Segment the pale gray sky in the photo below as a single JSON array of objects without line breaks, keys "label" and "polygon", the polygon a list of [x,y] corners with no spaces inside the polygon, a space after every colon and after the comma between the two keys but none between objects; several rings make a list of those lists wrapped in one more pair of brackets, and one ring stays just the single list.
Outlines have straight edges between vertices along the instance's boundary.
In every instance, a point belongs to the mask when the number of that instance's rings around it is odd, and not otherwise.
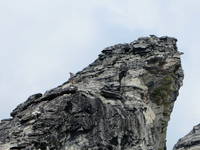
[{"label": "pale gray sky", "polygon": [[20,103],[26,100],[26,98],[32,94],[50,89],[66,81],[69,76],[69,72],[77,72],[92,62],[104,47],[119,43],[130,42],[141,36],[146,36],[150,34],[154,34],[158,36],[166,35],[175,37],[179,40],[178,45],[179,49],[185,53],[182,59],[185,76],[184,85],[181,90],[172,115],[168,130],[168,149],[170,150],[177,140],[191,130],[194,125],[200,122],[200,113],[198,96],[200,77],[200,51],[198,50],[200,41],[200,0],[170,0],[166,1],[162,0],[106,0],[24,0],[0,0],[0,66],[1,70],[0,75],[0,119],[8,118],[11,111]]}]

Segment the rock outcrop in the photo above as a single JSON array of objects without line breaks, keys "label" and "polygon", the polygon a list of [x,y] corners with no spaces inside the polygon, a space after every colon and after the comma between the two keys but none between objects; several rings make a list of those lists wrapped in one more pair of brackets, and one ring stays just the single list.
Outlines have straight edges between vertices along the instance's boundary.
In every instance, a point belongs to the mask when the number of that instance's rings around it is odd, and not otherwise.
[{"label": "rock outcrop", "polygon": [[179,140],[176,145],[175,145],[173,150],[200,150],[200,124],[194,127],[193,128],[191,132]]},{"label": "rock outcrop", "polygon": [[97,59],[87,67],[73,76],[65,83],[43,94],[39,93],[29,97],[28,100],[18,106],[11,114],[12,118],[0,121],[0,150],[166,150],[166,131],[168,122],[183,79],[183,72],[181,67],[180,54],[177,49],[175,38],[150,36],[139,39],[128,44],[119,44],[104,49]]}]

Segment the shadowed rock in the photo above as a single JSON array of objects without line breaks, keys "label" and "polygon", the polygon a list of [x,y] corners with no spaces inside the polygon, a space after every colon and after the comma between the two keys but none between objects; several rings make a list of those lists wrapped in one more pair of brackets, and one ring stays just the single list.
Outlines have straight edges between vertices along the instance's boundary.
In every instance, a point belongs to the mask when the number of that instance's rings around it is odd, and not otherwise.
[{"label": "shadowed rock", "polygon": [[166,150],[166,134],[167,126],[174,103],[178,95],[178,90],[182,84],[183,76],[183,72],[181,67],[180,54],[177,50],[176,43],[176,39],[168,37],[160,37],[152,36],[141,38],[129,44],[120,44],[109,47],[103,50],[97,60],[81,71],[77,73],[66,82],[58,87],[46,92],[44,95],[40,94],[33,95],[26,101],[18,106],[11,114],[12,119],[2,120],[0,124],[0,150]]}]

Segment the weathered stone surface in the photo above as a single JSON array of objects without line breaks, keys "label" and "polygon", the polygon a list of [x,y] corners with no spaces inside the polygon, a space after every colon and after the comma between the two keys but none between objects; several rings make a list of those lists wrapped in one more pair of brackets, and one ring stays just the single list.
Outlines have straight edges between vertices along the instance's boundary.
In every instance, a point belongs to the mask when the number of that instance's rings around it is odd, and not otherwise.
[{"label": "weathered stone surface", "polygon": [[17,107],[11,114],[12,119],[2,120],[0,124],[0,150],[97,150],[166,150],[166,132],[167,126],[179,89],[182,84],[183,76],[180,59],[180,54],[177,50],[176,43],[176,39],[168,37],[160,37],[152,36],[141,38],[129,44],[119,44],[104,49],[97,59],[91,64],[80,72],[77,73],[62,85],[49,91],[44,94],[37,94],[32,96],[25,102]]},{"label": "weathered stone surface", "polygon": [[173,150],[200,150],[200,124],[194,127],[193,128],[191,132],[179,140],[176,145],[175,145]]}]

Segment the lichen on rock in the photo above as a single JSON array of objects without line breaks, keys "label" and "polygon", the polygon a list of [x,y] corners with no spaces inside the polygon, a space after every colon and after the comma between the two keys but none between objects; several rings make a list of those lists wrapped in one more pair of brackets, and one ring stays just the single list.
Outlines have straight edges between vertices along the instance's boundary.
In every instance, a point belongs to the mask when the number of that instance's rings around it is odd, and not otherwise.
[{"label": "lichen on rock", "polygon": [[11,114],[12,119],[2,120],[0,124],[0,150],[82,150],[166,150],[166,132],[167,126],[174,103],[178,95],[179,88],[181,87],[183,78],[183,72],[181,67],[180,52],[178,52],[175,38],[150,36],[141,38],[130,43],[115,45],[104,49],[97,59],[87,67],[73,76],[65,83],[43,94],[37,94],[28,98],[28,100],[18,106]]}]

